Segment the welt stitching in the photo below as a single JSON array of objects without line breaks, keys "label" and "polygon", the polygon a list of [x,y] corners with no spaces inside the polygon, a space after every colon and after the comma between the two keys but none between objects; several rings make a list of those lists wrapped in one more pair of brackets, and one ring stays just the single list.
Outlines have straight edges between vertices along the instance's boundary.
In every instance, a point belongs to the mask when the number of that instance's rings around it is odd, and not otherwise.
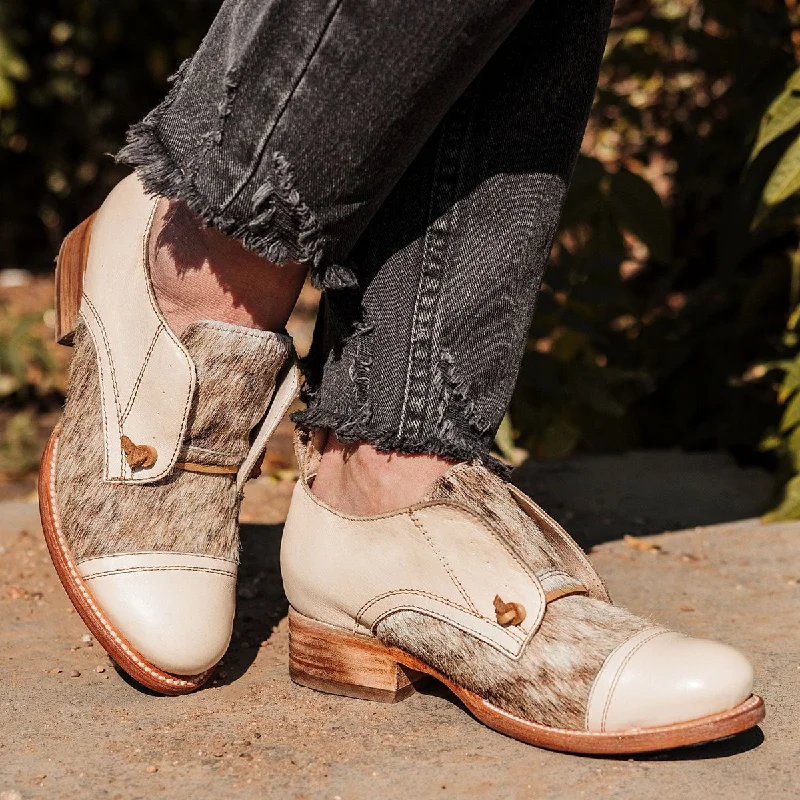
[{"label": "welt stitching", "polygon": [[476,607],[446,559],[439,551],[421,523],[415,516],[413,512],[409,512],[409,516],[415,526],[422,535],[436,555],[444,567],[451,579],[455,584],[470,609],[478,616],[481,616]]},{"label": "welt stitching", "polygon": [[302,68],[298,74],[295,82],[276,114],[273,122],[264,135],[252,160],[251,166],[227,199],[220,205],[220,212],[225,211],[238,196],[252,178],[261,163],[268,141],[281,121],[289,104],[305,78],[309,68],[329,30],[331,25],[339,10],[342,0],[337,0],[333,6]]},{"label": "welt stitching", "polygon": [[[444,124],[436,156],[436,162],[429,203],[429,223],[425,238],[420,279],[417,287],[406,384],[400,422],[401,435],[408,420],[411,435],[418,434],[424,422],[424,402],[428,389],[427,381],[413,380],[413,373],[423,368],[426,362],[429,370],[433,344],[433,330],[444,269],[444,256],[453,227],[456,210],[456,193],[463,171],[463,148],[471,122],[474,103],[462,101]],[[444,207],[445,213],[437,214]]]},{"label": "welt stitching", "polygon": [[137,393],[145,372],[150,360],[163,326],[159,324],[153,336],[141,368],[135,382],[128,402],[120,418],[120,426],[122,427],[132,408]]},{"label": "welt stitching", "polygon": [[617,687],[619,680],[624,669],[635,654],[646,644],[659,635],[663,635],[666,631],[656,631],[639,643],[628,653],[616,671],[605,702],[603,712],[601,719],[601,732],[605,730],[606,721],[612,698]]}]

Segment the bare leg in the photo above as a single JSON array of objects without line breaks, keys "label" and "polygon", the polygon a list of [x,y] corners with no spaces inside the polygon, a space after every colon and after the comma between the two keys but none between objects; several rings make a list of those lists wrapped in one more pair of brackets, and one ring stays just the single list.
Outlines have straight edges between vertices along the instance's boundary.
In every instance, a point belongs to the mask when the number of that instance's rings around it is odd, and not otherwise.
[{"label": "bare leg", "polygon": [[[283,329],[303,285],[306,269],[298,265],[278,266],[246,249],[237,241],[212,228],[205,227],[200,220],[183,202],[161,200],[157,209],[149,244],[151,278],[159,305],[170,326],[179,336],[192,321],[211,319],[259,329],[279,331]],[[434,481],[454,463],[435,456],[379,452],[367,442],[354,446],[344,446],[331,433],[314,486],[315,494],[340,511],[357,514],[379,513],[416,502]]]},{"label": "bare leg", "polygon": [[335,434],[331,431],[312,488],[313,493],[320,499],[340,512],[358,515],[380,514],[410,505],[420,500],[431,485],[455,463],[435,455],[378,452],[371,444],[363,442],[353,445],[339,443]]},{"label": "bare leg", "polygon": [[151,277],[157,300],[168,324],[179,336],[192,321],[211,319],[264,330],[282,331],[303,285],[307,269],[296,264],[278,266],[246,249],[238,241],[223,234],[214,228],[205,227],[197,216],[182,202],[162,199],[159,203],[149,242],[149,254]]}]

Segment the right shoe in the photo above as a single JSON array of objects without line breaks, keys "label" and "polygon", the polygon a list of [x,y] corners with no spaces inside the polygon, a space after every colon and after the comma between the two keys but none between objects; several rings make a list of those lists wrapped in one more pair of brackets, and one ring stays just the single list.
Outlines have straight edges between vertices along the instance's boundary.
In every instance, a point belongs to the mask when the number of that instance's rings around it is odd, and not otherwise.
[{"label": "right shoe", "polygon": [[57,340],[74,346],[65,411],[43,454],[39,480],[40,507],[46,543],[64,589],[89,630],[121,668],[146,687],[164,694],[182,694],[202,686],[226,650],[232,633],[239,545],[237,517],[244,483],[257,468],[270,437],[298,391],[298,373],[290,337],[209,320],[191,324],[179,339],[170,329],[158,307],[149,277],[148,240],[158,198],[148,196],[134,174],[119,183],[96,213],[67,237],[59,254],[56,280]]},{"label": "right shoe", "polygon": [[746,659],[731,647],[674,633],[612,605],[603,583],[576,543],[526,495],[477,464],[457,464],[438,480],[420,503],[393,512],[363,518],[339,513],[314,497],[311,487],[324,444],[324,432],[298,435],[297,450],[301,472],[285,525],[281,551],[281,570],[289,603],[290,675],[295,682],[325,692],[391,703],[409,696],[420,679],[431,676],[452,690],[479,721],[507,735],[538,746],[573,753],[617,754],[650,752],[719,739],[753,727],[764,717],[763,701],[752,693],[753,671]]}]

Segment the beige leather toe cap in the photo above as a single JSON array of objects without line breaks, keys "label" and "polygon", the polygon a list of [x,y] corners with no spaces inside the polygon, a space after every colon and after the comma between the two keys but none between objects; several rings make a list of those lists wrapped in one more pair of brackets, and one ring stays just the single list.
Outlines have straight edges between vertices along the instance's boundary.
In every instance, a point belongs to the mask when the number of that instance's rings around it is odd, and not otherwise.
[{"label": "beige leather toe cap", "polygon": [[593,685],[587,709],[587,730],[610,732],[667,725],[696,719],[727,710],[741,703],[752,694],[753,674],[751,665],[743,655],[729,646],[711,641],[692,638],[659,628],[651,628],[625,642],[607,658]]},{"label": "beige leather toe cap", "polygon": [[197,555],[169,553],[135,553],[99,557],[83,561],[78,568],[99,608],[119,634],[150,664],[168,673],[187,676],[198,675],[216,664],[226,652],[230,640],[235,609],[236,564],[227,560]]}]

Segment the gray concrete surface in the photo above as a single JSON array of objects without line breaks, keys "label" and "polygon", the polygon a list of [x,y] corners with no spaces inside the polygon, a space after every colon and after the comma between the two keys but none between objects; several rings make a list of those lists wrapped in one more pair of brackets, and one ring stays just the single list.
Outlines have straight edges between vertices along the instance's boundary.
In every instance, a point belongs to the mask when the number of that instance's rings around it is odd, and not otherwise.
[{"label": "gray concrete surface", "polygon": [[[761,797],[778,800],[800,797],[800,524],[762,525],[756,520],[729,521],[763,508],[770,480],[756,471],[742,471],[720,457],[646,454],[521,467],[517,478],[594,547],[592,557],[618,602],[687,633],[721,638],[745,650],[755,663],[758,689],[767,702],[767,717],[760,729],[720,743],[644,758],[589,758],[546,752],[503,737],[477,723],[445,692],[432,687],[395,706],[322,695],[291,684],[287,672],[286,606],[276,568],[280,526],[254,522],[279,519],[288,500],[288,489],[261,478],[251,486],[246,506],[239,608],[233,644],[213,685],[191,696],[165,699],[143,692],[120,675],[99,647],[83,640],[86,631],[61,590],[42,542],[36,505],[26,501],[0,503],[0,798],[319,798],[353,800],[380,798],[553,798],[604,798],[678,800]],[[623,535],[655,534],[626,542]]]}]

